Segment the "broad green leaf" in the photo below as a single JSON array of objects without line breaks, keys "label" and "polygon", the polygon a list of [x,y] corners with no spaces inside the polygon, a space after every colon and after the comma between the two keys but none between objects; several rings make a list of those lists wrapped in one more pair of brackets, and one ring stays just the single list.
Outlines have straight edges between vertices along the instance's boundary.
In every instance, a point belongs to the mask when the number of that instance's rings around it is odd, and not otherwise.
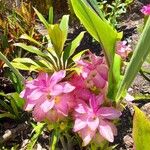
[{"label": "broad green leaf", "polygon": [[67,39],[68,31],[69,26],[68,28],[69,19],[69,15],[64,15],[61,20],[60,24],[59,25],[60,29],[63,31],[64,35],[64,44]]},{"label": "broad green leaf", "polygon": [[63,60],[66,61],[72,54],[73,56],[73,52],[74,53],[76,49],[79,45],[83,37],[85,32],[81,32],[72,42],[68,45],[64,51]]},{"label": "broad green leaf", "polygon": [[49,24],[48,23],[41,13],[36,9],[34,7],[34,10],[36,13],[41,22],[42,22],[47,29],[49,28]]},{"label": "broad green leaf", "polygon": [[13,45],[20,47],[29,52],[34,53],[40,56],[45,57],[46,55],[37,48],[33,46],[29,45],[31,46],[29,46],[23,43],[16,43]]},{"label": "broad green leaf", "polygon": [[30,58],[16,58],[12,60],[14,61],[13,62],[23,63],[28,64],[30,64],[40,67],[37,63]]},{"label": "broad green leaf", "polygon": [[137,150],[149,150],[150,133],[150,122],[143,112],[138,108],[139,107],[134,106],[135,114],[134,113],[133,124],[133,136],[135,148]]},{"label": "broad green leaf", "polygon": [[111,66],[113,63],[114,55],[115,53],[114,48],[115,50],[115,45],[117,38],[117,31],[112,28],[109,24],[101,19],[91,7],[89,7],[85,1],[86,0],[71,0],[73,8],[75,12],[75,13],[80,20],[81,22],[90,34],[99,42],[100,42],[103,48],[105,56],[109,66]]},{"label": "broad green leaf", "polygon": [[58,24],[54,25],[51,25],[51,26],[48,31],[51,41],[52,44],[54,48],[57,55],[60,56],[61,52],[62,53],[65,41],[65,37],[63,32],[60,28]]},{"label": "broad green leaf", "polygon": [[135,50],[134,49],[133,55],[129,63],[125,72],[125,74],[122,81],[121,82],[119,88],[117,92],[116,99],[115,99],[117,102],[120,101],[122,96],[124,96],[127,90],[133,81],[140,69],[147,56],[150,52],[150,16],[146,24],[139,40]]},{"label": "broad green leaf", "polygon": [[106,21],[106,20],[101,10],[100,9],[99,5],[98,4],[97,0],[87,0],[87,1],[93,9],[101,18],[102,19]]},{"label": "broad green leaf", "polygon": [[24,34],[20,36],[21,39],[25,39],[30,41],[38,45],[38,46],[42,46],[42,44],[37,41],[33,38],[26,34]]},{"label": "broad green leaf", "polygon": [[150,53],[149,53],[146,59],[146,60],[150,65]]},{"label": "broad green leaf", "polygon": [[11,62],[12,65],[16,68],[20,70],[32,71],[34,71],[30,69],[30,67],[25,64],[20,63],[16,62]]}]

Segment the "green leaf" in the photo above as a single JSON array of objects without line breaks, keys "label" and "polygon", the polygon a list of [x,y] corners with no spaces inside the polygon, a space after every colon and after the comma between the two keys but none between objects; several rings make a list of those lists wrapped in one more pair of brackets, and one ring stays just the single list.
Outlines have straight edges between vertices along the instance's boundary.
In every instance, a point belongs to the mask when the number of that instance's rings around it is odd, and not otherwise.
[{"label": "green leaf", "polygon": [[21,39],[25,39],[30,41],[38,45],[38,46],[42,46],[42,44],[37,41],[33,38],[26,34],[24,34],[20,36]]},{"label": "green leaf", "polygon": [[7,118],[16,119],[16,117],[12,114],[8,112],[0,114],[0,119],[3,118]]},{"label": "green leaf", "polygon": [[107,95],[110,99],[114,100],[119,87],[119,85],[121,81],[121,73],[120,75],[121,71],[121,62],[122,64],[121,57],[117,54],[115,54],[113,66],[109,69],[109,80],[108,84],[109,82],[108,89],[108,95]]},{"label": "green leaf", "polygon": [[27,146],[27,149],[29,150],[33,150],[35,144],[42,132],[45,125],[45,123],[38,123],[34,128],[33,132],[34,130],[34,132],[31,139],[30,140],[30,141]]},{"label": "green leaf", "polygon": [[118,102],[120,101],[122,96],[124,96],[127,90],[133,81],[140,69],[142,65],[150,51],[150,40],[149,42],[150,36],[150,16],[146,24],[139,41],[138,42],[138,43],[135,50],[134,49],[133,55],[129,63],[125,72],[125,74],[117,92],[116,99],[114,99]]},{"label": "green leaf", "polygon": [[133,124],[133,136],[135,148],[137,150],[149,150],[150,133],[150,122],[143,112],[138,108],[139,107],[134,106],[135,114],[134,113]]},{"label": "green leaf", "polygon": [[[17,83],[20,84],[25,83],[24,82],[24,78],[20,73],[10,62],[0,51],[0,60],[4,61],[6,64],[15,74],[22,83]],[[20,85],[20,86],[21,86],[22,85]]]},{"label": "green leaf", "polygon": [[75,13],[80,20],[81,22],[90,34],[99,42],[100,42],[103,48],[106,59],[109,66],[110,66],[114,63],[113,62],[115,51],[115,45],[117,38],[117,31],[112,28],[108,23],[104,21],[97,15],[93,9],[86,4],[88,3],[84,1],[86,0],[71,0],[73,8],[75,12]]},{"label": "green leaf", "polygon": [[64,15],[61,20],[60,24],[59,25],[60,29],[63,31],[64,35],[64,44],[67,39],[68,31],[69,26],[68,28],[69,16],[70,15]]},{"label": "green leaf", "polygon": [[47,29],[49,28],[49,24],[48,23],[41,13],[36,9],[34,7],[34,10],[36,13],[41,22],[42,22]]},{"label": "green leaf", "polygon": [[72,60],[75,62],[79,60],[84,53],[88,51],[87,49],[85,50],[84,50],[78,53],[72,57]]},{"label": "green leaf", "polygon": [[11,106],[16,117],[19,118],[19,112],[15,101],[12,97],[10,100]]},{"label": "green leaf", "polygon": [[23,108],[25,101],[24,99],[20,98],[19,94],[16,92],[14,93],[10,93],[10,95],[14,100],[18,108],[23,109]]},{"label": "green leaf", "polygon": [[43,57],[47,56],[37,48],[33,46],[29,46],[23,43],[16,43],[13,45],[20,47],[29,52],[34,53],[42,57]]},{"label": "green leaf", "polygon": [[65,37],[63,32],[60,28],[58,24],[54,25],[51,25],[51,26],[48,31],[51,41],[52,44],[57,55],[60,56],[61,52],[62,53],[65,41]]},{"label": "green leaf", "polygon": [[83,37],[85,32],[81,32],[72,42],[68,45],[64,51],[63,60],[66,61],[72,54],[73,56],[73,52],[74,53],[76,49],[79,45]]},{"label": "green leaf", "polygon": [[49,10],[49,16],[48,20],[49,24],[53,24],[54,16],[53,11],[53,7],[50,7]]}]

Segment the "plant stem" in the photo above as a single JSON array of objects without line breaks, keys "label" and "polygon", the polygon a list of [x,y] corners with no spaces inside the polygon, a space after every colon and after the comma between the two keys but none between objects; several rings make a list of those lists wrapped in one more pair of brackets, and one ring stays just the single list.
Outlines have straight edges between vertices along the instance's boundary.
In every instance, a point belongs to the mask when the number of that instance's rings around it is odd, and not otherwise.
[{"label": "plant stem", "polygon": [[55,150],[58,139],[58,135],[57,131],[54,131],[53,136],[52,143],[51,150]]}]

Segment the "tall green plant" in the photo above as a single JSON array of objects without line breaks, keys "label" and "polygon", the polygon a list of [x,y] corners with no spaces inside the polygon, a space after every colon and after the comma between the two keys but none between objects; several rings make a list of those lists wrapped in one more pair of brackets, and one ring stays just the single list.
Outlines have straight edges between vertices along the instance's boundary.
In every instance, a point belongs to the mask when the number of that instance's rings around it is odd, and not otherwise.
[{"label": "tall green plant", "polygon": [[135,77],[139,71],[146,58],[150,52],[150,16],[146,24],[139,40],[135,49],[132,57],[128,65],[124,76],[119,86],[118,92],[117,92],[116,96],[116,100],[118,103],[121,99],[121,96],[124,96],[127,90],[133,81]]}]

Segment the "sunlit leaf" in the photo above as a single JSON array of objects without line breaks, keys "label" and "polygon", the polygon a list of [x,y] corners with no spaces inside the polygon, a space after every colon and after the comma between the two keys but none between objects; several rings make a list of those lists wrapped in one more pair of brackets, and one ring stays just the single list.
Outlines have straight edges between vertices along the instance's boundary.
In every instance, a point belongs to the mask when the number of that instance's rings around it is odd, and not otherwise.
[{"label": "sunlit leaf", "polygon": [[63,16],[59,25],[60,29],[63,31],[64,35],[64,43],[67,39],[68,32],[69,26],[68,27],[69,20],[69,15],[63,15]]},{"label": "sunlit leaf", "polygon": [[47,29],[49,28],[49,24],[48,23],[41,13],[36,9],[34,7],[34,10],[36,13],[41,22],[42,22]]},{"label": "sunlit leaf", "polygon": [[27,51],[32,52],[30,53],[34,53],[40,56],[45,57],[46,55],[37,48],[34,46],[29,45],[31,46],[29,46],[23,43],[15,43],[14,45],[22,48]]},{"label": "sunlit leaf", "polygon": [[150,133],[150,122],[143,112],[138,108],[139,107],[134,106],[135,114],[134,113],[133,124],[133,133],[134,145],[136,150],[147,150],[149,149]]},{"label": "sunlit leaf", "polygon": [[76,49],[79,45],[83,37],[85,32],[81,32],[72,42],[68,45],[64,51],[64,56],[63,54],[64,59],[63,57],[64,61],[65,61],[74,53]]},{"label": "sunlit leaf", "polygon": [[92,8],[88,6],[86,1],[84,0],[71,0],[73,8],[75,12],[75,13],[80,20],[81,22],[90,34],[99,42],[100,42],[103,48],[107,62],[110,67],[113,63],[114,56],[115,50],[114,52],[115,46],[115,45],[117,38],[117,31],[112,28],[109,24],[101,19]]},{"label": "sunlit leaf", "polygon": [[21,39],[25,39],[30,41],[40,46],[42,46],[42,44],[37,41],[33,38],[26,34],[24,34],[20,36]]}]

